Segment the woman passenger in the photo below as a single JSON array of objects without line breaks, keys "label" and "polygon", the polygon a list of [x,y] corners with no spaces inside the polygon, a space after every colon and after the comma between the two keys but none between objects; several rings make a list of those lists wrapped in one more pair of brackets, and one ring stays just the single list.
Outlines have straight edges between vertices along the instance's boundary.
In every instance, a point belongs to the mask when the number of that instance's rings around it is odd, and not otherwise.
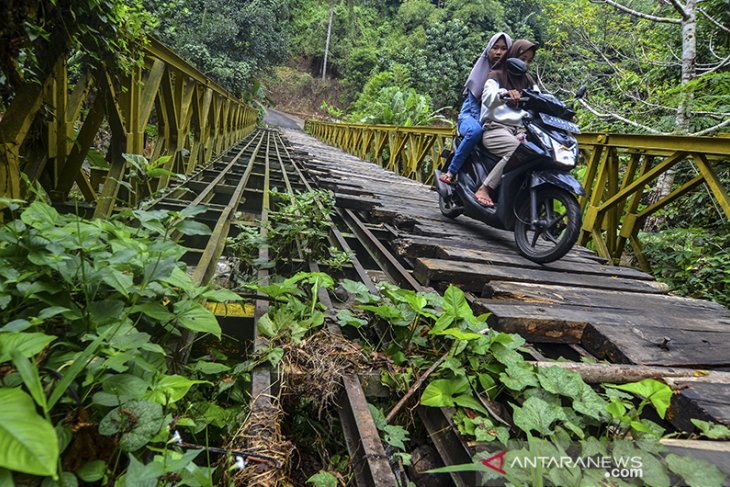
[{"label": "woman passenger", "polygon": [[464,100],[458,120],[458,129],[463,138],[445,174],[440,175],[439,180],[447,184],[452,184],[455,176],[466,160],[475,145],[482,137],[482,125],[480,121],[480,102],[483,88],[491,69],[507,52],[513,43],[510,36],[502,31],[492,37],[473,67],[464,87]]}]

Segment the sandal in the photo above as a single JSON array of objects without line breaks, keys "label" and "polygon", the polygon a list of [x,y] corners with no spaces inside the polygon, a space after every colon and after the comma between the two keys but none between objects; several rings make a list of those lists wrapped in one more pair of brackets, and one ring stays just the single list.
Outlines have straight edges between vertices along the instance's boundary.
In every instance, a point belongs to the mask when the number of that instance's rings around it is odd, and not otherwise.
[{"label": "sandal", "polygon": [[489,208],[494,207],[494,203],[489,192],[489,188],[485,189],[486,196],[481,193],[482,187],[481,187],[474,193],[477,203],[484,207]]},{"label": "sandal", "polygon": [[443,174],[438,178],[441,182],[449,185],[453,184],[454,180],[454,175],[449,172]]}]

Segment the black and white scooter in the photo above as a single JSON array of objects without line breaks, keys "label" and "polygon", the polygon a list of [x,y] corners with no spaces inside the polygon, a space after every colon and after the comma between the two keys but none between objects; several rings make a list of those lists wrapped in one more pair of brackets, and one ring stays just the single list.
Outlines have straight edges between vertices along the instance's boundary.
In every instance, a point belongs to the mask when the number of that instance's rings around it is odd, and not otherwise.
[{"label": "black and white scooter", "polygon": [[[578,237],[581,226],[582,216],[575,194],[585,195],[584,187],[569,173],[576,165],[578,154],[578,144],[573,134],[581,132],[573,120],[575,112],[553,96],[530,90],[522,90],[519,106],[530,114],[522,120],[526,129],[526,137],[507,163],[496,195],[492,195],[496,206],[490,208],[480,205],[473,195],[500,158],[489,153],[479,142],[459,172],[454,183],[449,185],[438,180],[441,171],[435,171],[441,213],[451,219],[463,214],[499,229],[514,230],[515,240],[520,253],[535,263],[547,263],[560,259],[572,248]],[[525,73],[526,65],[518,59],[507,59],[507,68],[517,73]],[[461,139],[457,133],[452,148],[443,166],[445,172]],[[581,97],[586,90],[583,86],[575,97]]]}]

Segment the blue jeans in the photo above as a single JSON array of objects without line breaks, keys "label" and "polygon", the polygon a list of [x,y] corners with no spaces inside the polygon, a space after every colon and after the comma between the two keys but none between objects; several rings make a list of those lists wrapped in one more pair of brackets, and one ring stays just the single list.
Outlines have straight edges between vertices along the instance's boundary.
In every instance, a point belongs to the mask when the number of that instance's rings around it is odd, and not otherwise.
[{"label": "blue jeans", "polygon": [[467,158],[476,144],[481,141],[483,130],[478,118],[479,111],[481,107],[478,101],[470,94],[468,94],[462,106],[458,121],[458,129],[463,138],[461,143],[458,147],[452,160],[448,167],[448,171],[455,175],[460,170]]}]

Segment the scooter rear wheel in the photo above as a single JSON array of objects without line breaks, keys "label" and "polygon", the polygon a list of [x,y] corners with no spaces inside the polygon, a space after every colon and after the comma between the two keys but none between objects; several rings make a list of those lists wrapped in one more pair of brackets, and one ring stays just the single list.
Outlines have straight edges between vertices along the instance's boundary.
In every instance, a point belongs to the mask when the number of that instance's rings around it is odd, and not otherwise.
[{"label": "scooter rear wheel", "polygon": [[445,197],[439,194],[439,207],[442,214],[448,218],[455,219],[463,213],[463,207],[459,205],[454,201],[455,197],[453,194]]},{"label": "scooter rear wheel", "polygon": [[514,231],[516,243],[521,254],[530,260],[537,263],[545,263],[552,262],[561,258],[572,248],[578,238],[582,219],[579,205],[575,197],[570,193],[562,189],[550,186],[537,189],[536,193],[539,224],[534,227],[530,224],[531,216],[529,197],[522,201],[517,211],[517,220]]}]

